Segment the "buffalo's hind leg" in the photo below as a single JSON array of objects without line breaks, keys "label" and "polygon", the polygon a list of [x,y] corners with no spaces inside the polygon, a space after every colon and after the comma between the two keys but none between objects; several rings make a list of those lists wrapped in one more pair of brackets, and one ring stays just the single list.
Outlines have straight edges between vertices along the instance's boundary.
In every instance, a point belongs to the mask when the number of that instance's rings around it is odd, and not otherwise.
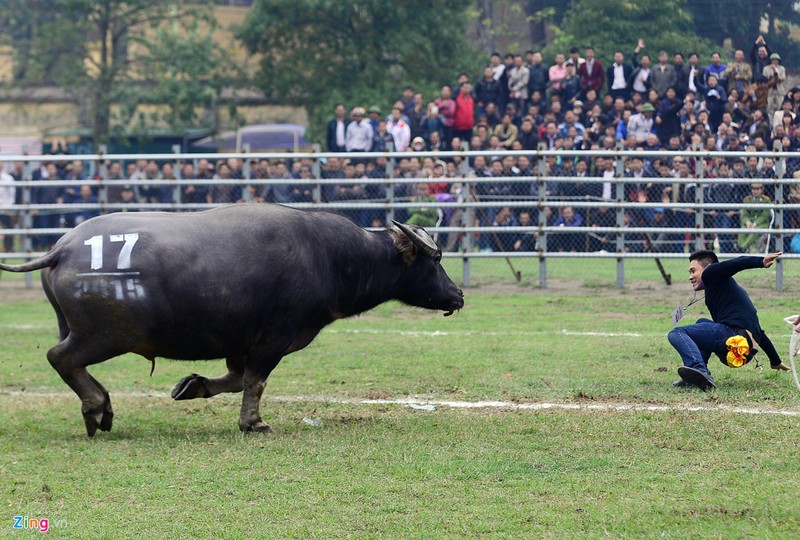
[{"label": "buffalo's hind leg", "polygon": [[92,437],[98,429],[105,431],[111,431],[113,418],[113,412],[109,395],[106,389],[93,377],[86,371],[86,366],[102,362],[123,352],[104,348],[95,343],[81,343],[74,333],[70,333],[65,339],[48,351],[47,356],[49,362],[67,384],[78,396],[81,400],[81,410],[84,420],[88,436]]},{"label": "buffalo's hind leg", "polygon": [[230,357],[225,360],[229,372],[220,377],[214,378],[208,378],[195,374],[185,377],[179,381],[172,391],[171,395],[174,400],[186,400],[200,398],[209,398],[220,393],[234,393],[243,391],[243,382],[245,357]]}]

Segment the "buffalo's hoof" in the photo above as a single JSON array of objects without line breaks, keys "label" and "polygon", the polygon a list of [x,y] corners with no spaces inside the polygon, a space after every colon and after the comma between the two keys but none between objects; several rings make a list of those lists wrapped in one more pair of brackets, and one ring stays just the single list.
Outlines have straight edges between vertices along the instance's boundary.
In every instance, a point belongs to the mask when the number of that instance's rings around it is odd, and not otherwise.
[{"label": "buffalo's hoof", "polygon": [[171,393],[171,397],[175,400],[186,400],[200,398],[208,398],[212,396],[205,385],[205,378],[197,374],[191,374],[178,382]]},{"label": "buffalo's hoof", "polygon": [[259,421],[247,424],[240,424],[240,430],[245,433],[253,433],[272,434],[276,432],[268,425],[262,421]]},{"label": "buffalo's hoof", "polygon": [[82,411],[88,437],[93,437],[98,429],[107,432],[111,430],[113,421],[113,412],[111,406],[110,400],[106,400],[103,404]]}]

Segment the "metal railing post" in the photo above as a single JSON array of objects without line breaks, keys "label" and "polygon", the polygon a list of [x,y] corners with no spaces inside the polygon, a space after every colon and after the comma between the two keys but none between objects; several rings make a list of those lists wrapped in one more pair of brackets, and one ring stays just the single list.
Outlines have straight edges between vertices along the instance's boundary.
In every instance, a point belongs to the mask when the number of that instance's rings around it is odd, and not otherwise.
[{"label": "metal railing post", "polygon": [[318,182],[321,178],[322,172],[320,161],[321,158],[315,158],[312,167],[312,173],[315,180],[318,180],[314,184],[312,190],[312,202],[319,206],[322,202],[322,185]]},{"label": "metal railing post", "polygon": [[[783,209],[784,199],[784,193],[783,193],[786,168],[785,158],[779,157],[775,163],[775,201],[776,208],[774,211],[775,218],[772,237],[775,239],[775,251],[784,251],[784,236],[782,232],[784,223],[784,213]],[[785,267],[781,257],[776,262],[775,284],[776,290],[780,291],[784,290],[784,273]],[[777,140],[773,147],[774,151],[779,152],[783,150],[782,144]],[[767,251],[770,249],[768,244]]]},{"label": "metal railing post", "polygon": [[[704,178],[704,160],[701,158],[695,158],[695,171],[696,183],[694,203],[700,206],[694,212],[696,232],[694,236],[694,241],[695,251],[707,249],[705,245],[704,224],[704,210],[703,206],[704,198],[704,187],[701,180]],[[694,151],[701,151],[700,145],[696,144],[693,148]]]},{"label": "metal railing post", "polygon": [[[179,184],[173,185],[172,196],[173,205],[174,203],[178,208],[181,203],[182,195],[181,187]],[[180,161],[176,158],[173,163],[173,169],[176,179],[182,179],[182,169]],[[181,145],[173,145],[172,150],[173,154],[181,154]]]},{"label": "metal railing post", "polygon": [[[471,260],[468,254],[472,251],[473,245],[473,233],[465,231],[461,233],[461,250],[464,255],[462,259],[462,284],[465,288],[471,286]],[[471,190],[475,188],[475,184],[464,182],[460,196],[463,202],[469,203],[474,202]],[[462,213],[462,228],[471,226],[474,221],[474,211],[472,207],[466,207]],[[466,179],[470,169],[469,162],[469,158],[462,159],[461,168],[462,176]],[[461,151],[469,151],[469,143],[463,140]]]},{"label": "metal railing post", "polygon": [[[546,257],[547,249],[547,233],[543,230],[547,225],[547,212],[546,201],[547,182],[544,178],[547,174],[546,159],[537,155],[538,178],[536,180],[538,185],[537,194],[538,217],[537,220],[539,239],[538,243],[539,263],[539,286],[543,289],[547,289],[547,261]],[[540,143],[538,149],[541,150],[548,150],[546,143]]]},{"label": "metal railing post", "polygon": [[108,186],[106,181],[108,176],[107,171],[107,165],[106,160],[102,158],[107,152],[107,146],[103,144],[98,146],[98,153],[101,157],[96,165],[97,175],[100,180],[100,187],[98,191],[97,198],[100,208],[100,213],[105,213],[104,207],[108,204]]},{"label": "metal railing post", "polygon": [[[625,200],[625,187],[624,180],[625,166],[623,157],[619,153],[616,157],[615,168],[615,199],[617,203],[616,218],[616,225],[619,231],[617,236],[615,249],[617,254],[619,255],[625,252],[625,210],[621,205]],[[624,258],[618,255],[617,260],[617,288],[621,289],[624,288]],[[616,148],[618,151],[623,149],[622,143],[618,142]]]}]

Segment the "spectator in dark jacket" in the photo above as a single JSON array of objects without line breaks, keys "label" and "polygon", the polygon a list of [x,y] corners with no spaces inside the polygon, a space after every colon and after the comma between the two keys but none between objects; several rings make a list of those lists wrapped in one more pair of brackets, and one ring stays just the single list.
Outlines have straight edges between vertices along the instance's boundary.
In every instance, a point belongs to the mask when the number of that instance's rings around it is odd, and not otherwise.
[{"label": "spectator in dark jacket", "polygon": [[548,68],[543,65],[543,59],[540,52],[535,52],[532,56],[532,62],[529,68],[529,95],[532,96],[534,92],[539,92],[542,97],[546,94],[547,86],[549,79]]},{"label": "spectator in dark jacket", "polygon": [[764,68],[770,65],[770,56],[772,52],[771,48],[766,43],[762,35],[759,35],[751,48],[750,55],[753,76],[756,77],[763,73]]},{"label": "spectator in dark jacket", "polygon": [[675,73],[675,87],[676,97],[682,101],[689,89],[690,66],[684,63],[684,57],[682,53],[678,52],[673,55],[673,66]]},{"label": "spectator in dark jacket", "polygon": [[335,116],[328,124],[326,137],[327,147],[329,151],[336,152],[345,152],[345,133],[350,120],[345,118],[345,106],[341,103],[337,103],[334,110]]},{"label": "spectator in dark jacket", "polygon": [[681,124],[679,114],[683,106],[682,100],[677,97],[676,91],[672,86],[666,90],[664,99],[660,100],[656,116],[656,131],[662,144],[666,145],[671,137],[675,135],[680,135],[681,131]]},{"label": "spectator in dark jacket", "polygon": [[630,87],[628,84],[633,72],[633,68],[630,64],[624,63],[624,54],[620,51],[614,52],[614,62],[607,68],[606,75],[606,81],[608,92],[614,99],[620,97],[627,101],[630,97]]},{"label": "spectator in dark jacket", "polygon": [[538,146],[538,138],[532,119],[528,117],[525,117],[522,122],[517,139],[521,143],[524,150],[536,150]]},{"label": "spectator in dark jacket", "polygon": [[476,83],[474,91],[474,98],[478,108],[478,114],[483,116],[487,104],[490,103],[498,104],[501,98],[501,94],[500,83],[493,78],[493,72],[491,66],[485,66],[483,72],[483,78]]}]

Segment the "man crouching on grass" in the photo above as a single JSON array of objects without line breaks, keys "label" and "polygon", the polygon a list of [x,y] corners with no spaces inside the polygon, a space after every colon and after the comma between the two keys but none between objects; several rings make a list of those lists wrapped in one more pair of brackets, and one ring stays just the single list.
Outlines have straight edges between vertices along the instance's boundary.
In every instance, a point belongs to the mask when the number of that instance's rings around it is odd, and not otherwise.
[{"label": "man crouching on grass", "polygon": [[689,280],[695,291],[705,290],[705,303],[713,320],[701,318],[695,324],[673,328],[668,335],[669,341],[680,355],[684,365],[677,370],[681,379],[672,384],[676,387],[696,386],[705,391],[716,386],[707,366],[711,353],[715,353],[726,366],[738,367],[750,361],[759,349],[763,350],[769,358],[772,369],[787,371],[772,343],[761,328],[756,309],[745,290],[733,280],[733,275],[745,269],[770,268],[783,252],[772,253],[763,257],[743,256],[720,263],[714,251],[699,251],[690,255]]}]

